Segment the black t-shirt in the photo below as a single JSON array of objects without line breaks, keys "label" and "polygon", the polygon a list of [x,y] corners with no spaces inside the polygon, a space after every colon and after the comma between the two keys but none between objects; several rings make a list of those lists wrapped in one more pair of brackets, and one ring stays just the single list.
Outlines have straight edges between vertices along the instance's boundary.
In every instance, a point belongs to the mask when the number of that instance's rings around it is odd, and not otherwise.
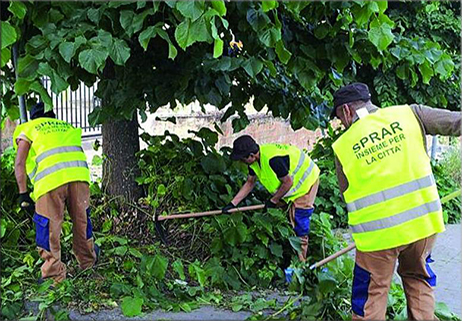
[{"label": "black t-shirt", "polygon": [[[288,155],[284,156],[276,156],[270,159],[269,163],[271,168],[276,174],[278,178],[281,178],[287,175],[288,175],[290,166],[290,159]],[[249,175],[251,176],[255,176],[256,174],[253,169],[249,166]]]}]

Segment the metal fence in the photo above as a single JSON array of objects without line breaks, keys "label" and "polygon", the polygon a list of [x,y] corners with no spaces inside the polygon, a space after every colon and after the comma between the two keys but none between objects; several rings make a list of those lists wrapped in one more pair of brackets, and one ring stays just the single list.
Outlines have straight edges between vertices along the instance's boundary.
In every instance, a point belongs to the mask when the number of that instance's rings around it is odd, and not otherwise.
[{"label": "metal fence", "polygon": [[57,95],[51,91],[51,82],[49,78],[42,78],[43,85],[47,90],[53,102],[53,108],[57,118],[68,122],[74,126],[82,128],[82,137],[101,136],[101,126],[91,127],[88,120],[88,114],[96,107],[100,105],[100,99],[94,95],[97,88],[96,84],[88,88],[83,82],[76,91],[73,91],[69,88]]}]

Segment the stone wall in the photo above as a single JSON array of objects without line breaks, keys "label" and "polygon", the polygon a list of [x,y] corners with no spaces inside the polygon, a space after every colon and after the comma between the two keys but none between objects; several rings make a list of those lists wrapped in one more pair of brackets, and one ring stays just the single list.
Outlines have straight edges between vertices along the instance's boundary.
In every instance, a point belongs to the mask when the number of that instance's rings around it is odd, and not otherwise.
[{"label": "stone wall", "polygon": [[17,125],[16,122],[12,121],[8,118],[5,121],[5,125],[3,129],[1,131],[1,140],[0,153],[4,151],[7,147],[12,146],[13,142],[12,141],[12,137],[15,129]]}]

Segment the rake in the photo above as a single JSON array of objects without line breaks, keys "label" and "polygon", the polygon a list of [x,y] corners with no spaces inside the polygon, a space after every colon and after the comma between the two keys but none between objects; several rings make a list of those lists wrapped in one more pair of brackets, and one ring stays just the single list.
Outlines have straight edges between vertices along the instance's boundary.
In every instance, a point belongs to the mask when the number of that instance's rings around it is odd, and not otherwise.
[{"label": "rake", "polygon": [[[211,216],[215,215],[222,214],[222,210],[211,210],[213,211],[200,212],[180,214],[176,214],[164,216],[155,215],[155,227],[158,234],[161,240],[164,244],[168,244],[167,237],[164,229],[161,224],[162,221],[170,220],[175,219],[180,219],[200,217]],[[258,205],[254,205],[241,207],[238,207],[228,210],[228,213],[240,212],[263,209],[265,206],[263,203]]]}]

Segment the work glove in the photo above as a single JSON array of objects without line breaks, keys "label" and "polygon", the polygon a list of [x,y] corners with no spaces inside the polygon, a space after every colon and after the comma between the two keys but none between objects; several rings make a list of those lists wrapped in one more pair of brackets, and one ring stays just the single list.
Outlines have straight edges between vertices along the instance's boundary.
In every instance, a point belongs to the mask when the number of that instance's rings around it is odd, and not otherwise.
[{"label": "work glove", "polygon": [[236,206],[231,202],[229,203],[224,207],[222,209],[222,213],[225,214],[230,214],[229,211],[231,209],[235,208]]},{"label": "work glove", "polygon": [[264,209],[266,210],[272,208],[276,208],[277,204],[274,203],[270,200],[272,199],[268,199],[265,203],[265,205]]},{"label": "work glove", "polygon": [[18,201],[21,208],[31,215],[33,215],[35,211],[35,206],[34,202],[30,197],[28,192],[24,192],[26,193],[20,193],[19,196]]}]

